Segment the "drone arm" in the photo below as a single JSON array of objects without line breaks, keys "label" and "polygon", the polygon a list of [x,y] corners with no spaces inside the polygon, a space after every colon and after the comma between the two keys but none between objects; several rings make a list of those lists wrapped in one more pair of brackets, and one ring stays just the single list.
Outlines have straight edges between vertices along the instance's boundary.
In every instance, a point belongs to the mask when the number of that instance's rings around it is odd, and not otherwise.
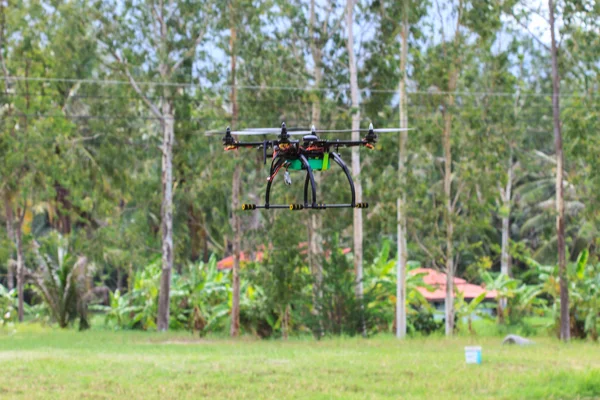
[{"label": "drone arm", "polygon": [[373,148],[373,144],[376,143],[376,139],[367,137],[364,139],[356,141],[350,140],[328,140],[324,143],[329,146],[342,147],[357,147],[364,146],[369,148]]}]

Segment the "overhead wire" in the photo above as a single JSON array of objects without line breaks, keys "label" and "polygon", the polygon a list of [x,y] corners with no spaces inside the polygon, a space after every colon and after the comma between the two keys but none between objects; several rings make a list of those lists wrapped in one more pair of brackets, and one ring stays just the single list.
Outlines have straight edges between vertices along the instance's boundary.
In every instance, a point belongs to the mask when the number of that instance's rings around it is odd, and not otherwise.
[{"label": "overhead wire", "polygon": [[[195,88],[204,90],[208,89],[217,90],[234,88],[244,90],[258,90],[306,91],[309,92],[319,91],[328,92],[345,92],[350,90],[349,85],[341,85],[334,88],[290,86],[243,85],[229,85],[223,84],[216,86],[208,86],[197,83],[169,82],[141,81],[135,81],[140,86],[176,87],[183,88]],[[60,78],[9,76],[7,79],[11,81],[44,82],[55,82],[85,84],[110,85],[130,85],[129,80],[99,79]],[[455,91],[451,92],[435,90],[420,91],[418,90],[407,90],[408,94],[418,94],[434,96],[442,95],[503,96],[515,96],[517,92],[461,91]],[[392,89],[360,88],[359,92],[388,93],[398,93],[398,89]],[[533,92],[519,92],[519,96],[552,97],[553,93]],[[589,96],[596,97],[598,94],[583,93],[581,94],[561,92],[560,97],[585,97]]]}]

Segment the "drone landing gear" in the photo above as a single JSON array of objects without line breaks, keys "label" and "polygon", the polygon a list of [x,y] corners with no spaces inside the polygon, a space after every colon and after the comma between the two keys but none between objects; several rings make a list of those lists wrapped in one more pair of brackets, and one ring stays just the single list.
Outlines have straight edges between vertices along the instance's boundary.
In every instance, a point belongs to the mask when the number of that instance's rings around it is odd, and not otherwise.
[{"label": "drone landing gear", "polygon": [[[304,204],[291,204],[287,205],[279,204],[269,204],[271,186],[278,171],[285,164],[286,160],[277,156],[272,161],[267,185],[264,205],[246,204],[242,204],[242,210],[271,209],[286,209],[293,210],[314,209],[318,210],[330,208],[368,208],[368,203],[356,203],[356,198],[355,189],[351,174],[345,163],[337,153],[332,152],[331,154],[335,163],[338,164],[346,176],[350,187],[351,195],[351,203],[341,204],[331,204],[317,203],[316,192],[316,185],[313,171],[307,158],[303,155],[299,155],[299,159],[307,173],[304,186]],[[309,204],[309,182],[311,190],[311,201]]]},{"label": "drone landing gear", "polygon": [[241,209],[246,211],[260,209],[286,209],[293,210],[314,209],[318,210],[336,208],[362,208],[360,209],[369,208],[368,203],[364,202],[365,203],[357,203],[353,206],[350,204],[322,204],[324,203],[314,205],[310,204],[306,206],[302,204],[291,204],[287,205],[281,204],[262,205],[250,204],[243,204]]}]

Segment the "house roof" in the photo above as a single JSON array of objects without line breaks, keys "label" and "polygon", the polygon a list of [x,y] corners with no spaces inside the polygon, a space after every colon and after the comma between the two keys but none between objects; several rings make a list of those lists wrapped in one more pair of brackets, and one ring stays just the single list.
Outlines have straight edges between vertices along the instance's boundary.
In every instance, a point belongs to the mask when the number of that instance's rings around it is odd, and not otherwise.
[{"label": "house roof", "polygon": [[[248,262],[261,262],[264,258],[264,251],[262,250],[251,252],[240,252],[240,264]],[[217,263],[217,268],[220,270],[227,270],[233,268],[233,263],[234,259],[233,255],[221,259]],[[301,242],[298,246],[300,250],[300,254],[307,254],[308,250],[307,248],[308,242]],[[351,248],[344,248],[339,250],[341,250],[343,254],[347,254],[351,252]],[[329,255],[329,251],[326,251],[326,257],[330,256]]]},{"label": "house roof", "polygon": [[[429,301],[441,301],[445,300],[446,290],[446,274],[429,268],[418,268],[409,272],[415,274],[424,273],[423,280],[425,284],[434,288],[434,291],[430,291],[423,287],[418,287],[417,290]],[[485,287],[469,283],[463,279],[455,277],[453,280],[456,291],[463,293],[465,299],[473,299],[486,292],[485,299],[494,299],[497,295],[496,291],[486,291]]]}]

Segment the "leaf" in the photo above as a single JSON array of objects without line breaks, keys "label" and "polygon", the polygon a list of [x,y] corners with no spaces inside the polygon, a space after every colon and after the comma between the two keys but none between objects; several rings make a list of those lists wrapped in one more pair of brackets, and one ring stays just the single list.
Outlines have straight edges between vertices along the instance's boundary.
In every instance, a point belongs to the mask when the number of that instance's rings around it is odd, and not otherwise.
[{"label": "leaf", "polygon": [[577,276],[580,280],[584,278],[585,270],[587,264],[589,253],[587,249],[584,249],[579,255],[577,261],[577,268],[576,272]]}]

